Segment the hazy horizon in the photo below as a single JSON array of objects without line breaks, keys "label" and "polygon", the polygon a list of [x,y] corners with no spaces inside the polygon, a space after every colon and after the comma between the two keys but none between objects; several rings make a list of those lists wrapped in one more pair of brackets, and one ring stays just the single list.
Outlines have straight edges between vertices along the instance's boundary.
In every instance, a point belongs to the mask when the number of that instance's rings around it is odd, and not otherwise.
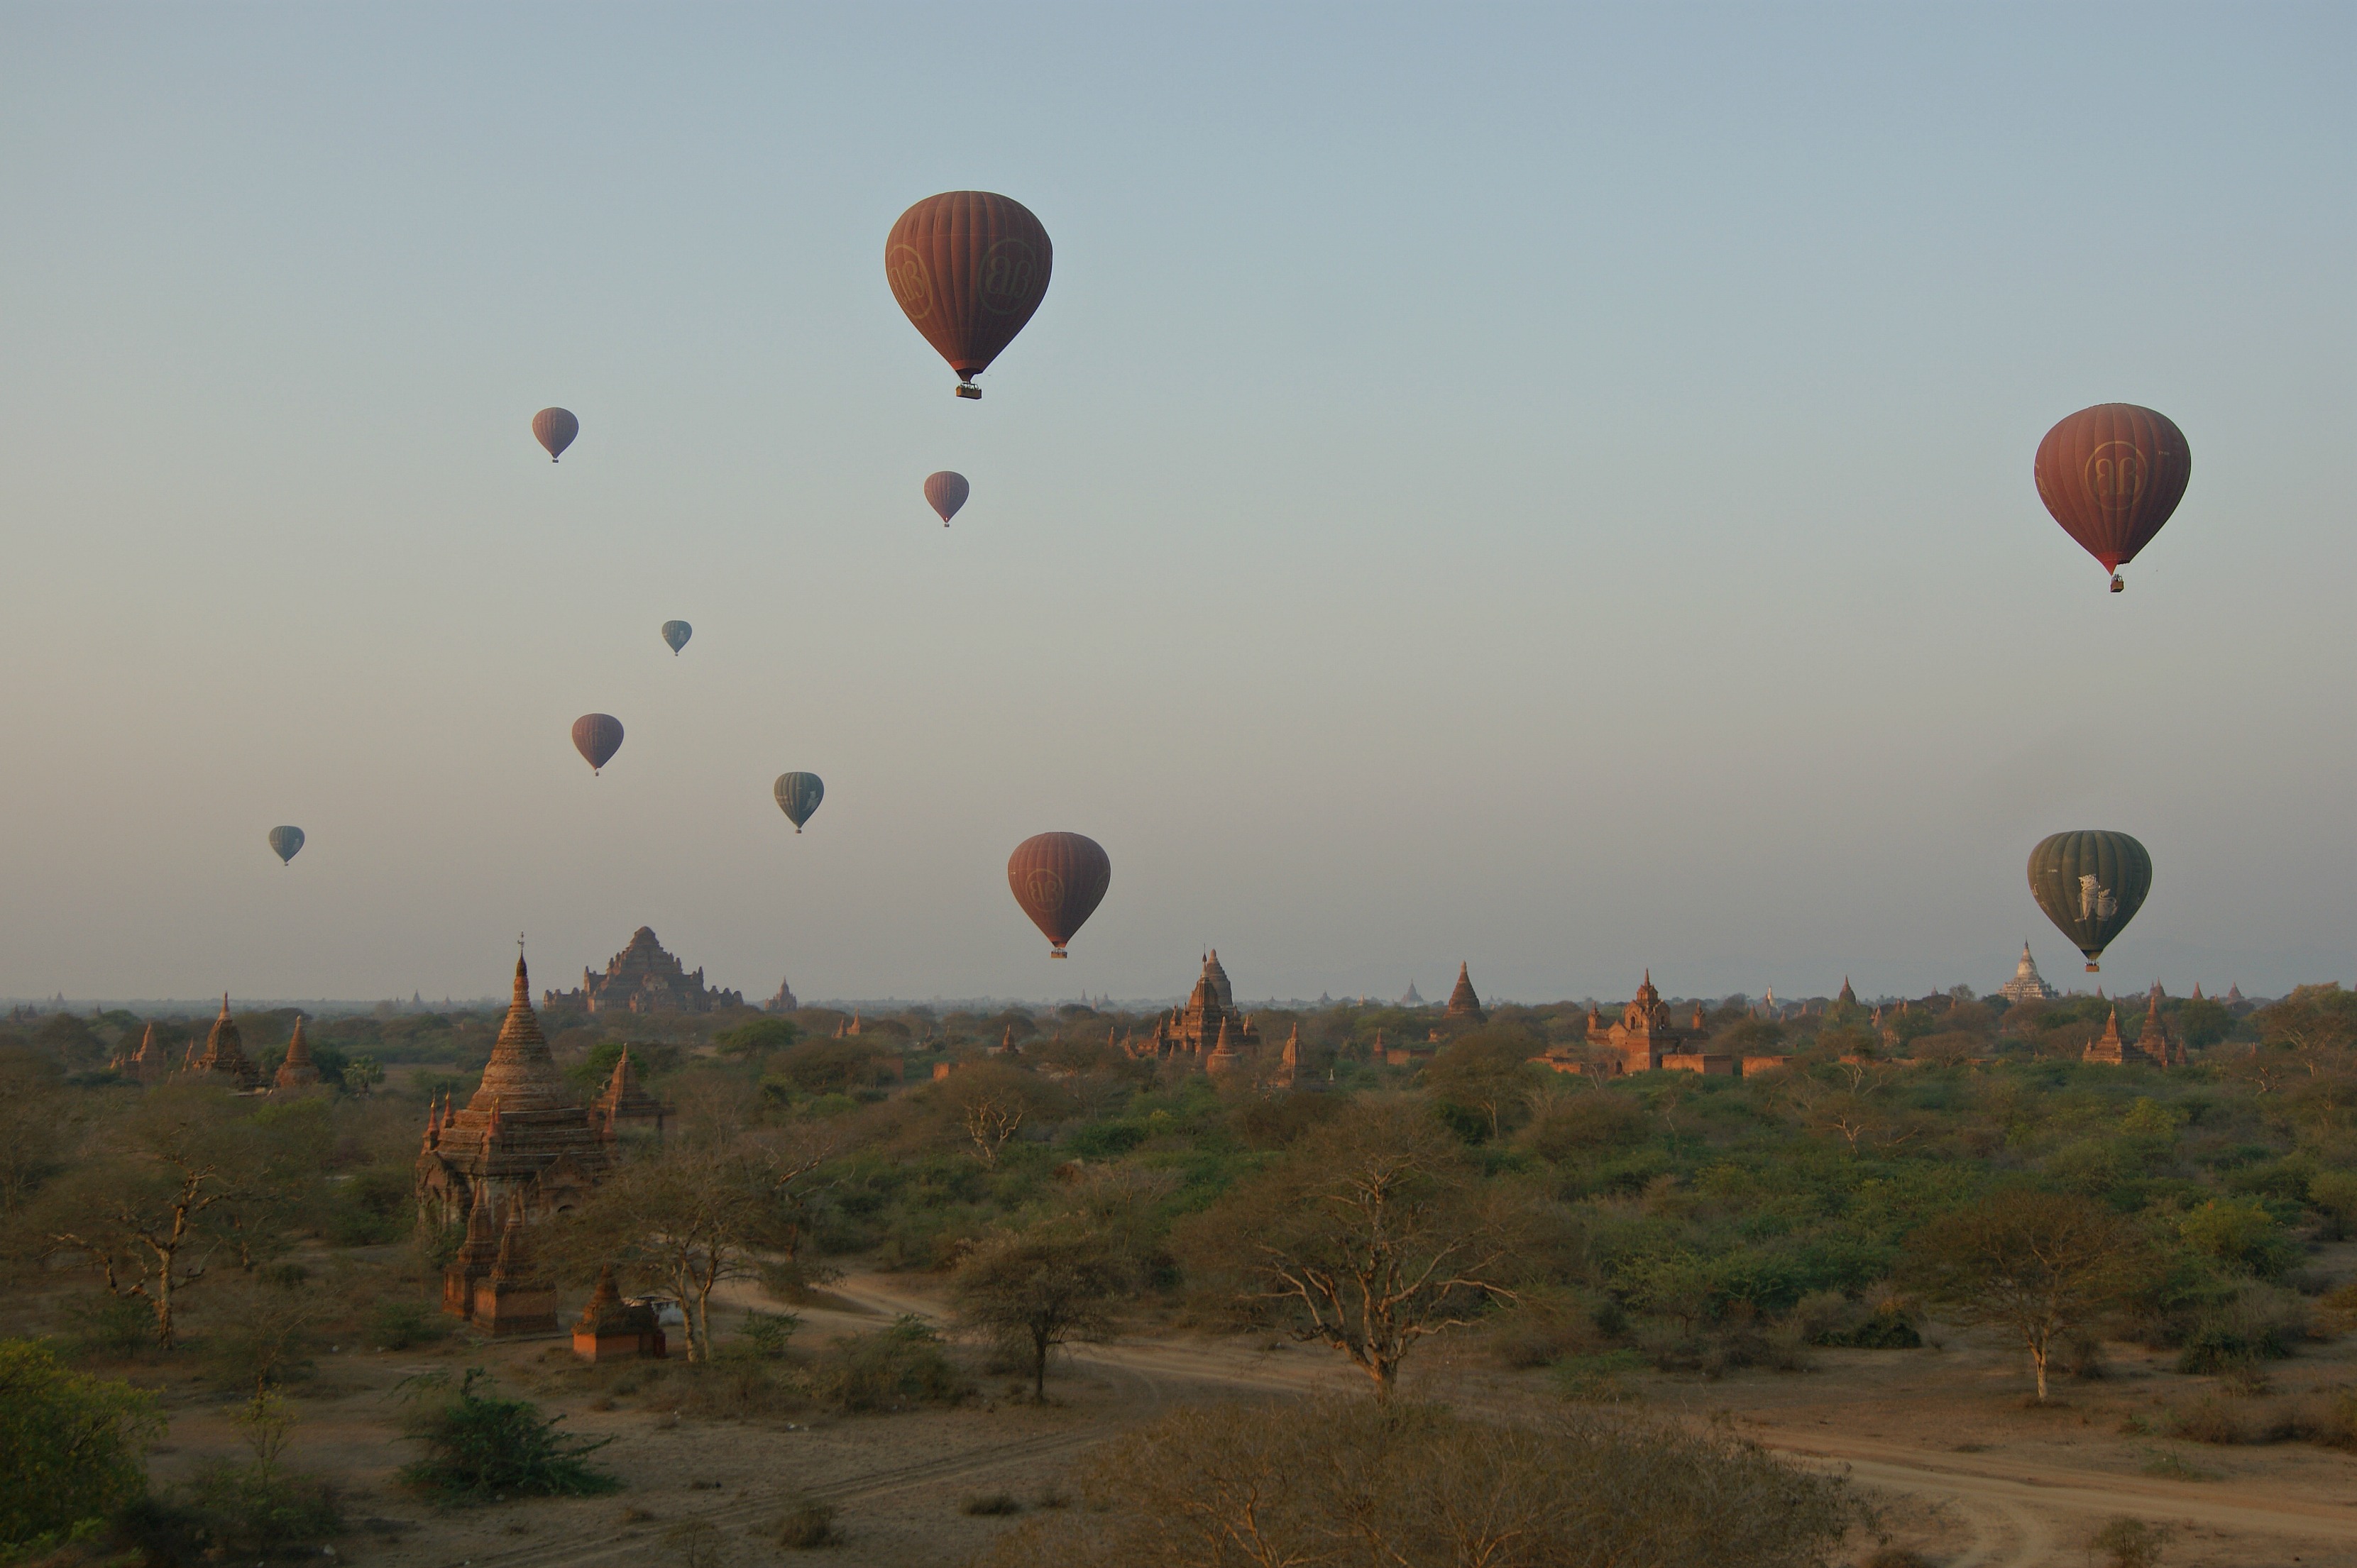
[{"label": "hazy horizon", "polygon": [[[2007,980],[2024,937],[2055,984],[2266,993],[2357,975],[2347,607],[2357,534],[2330,464],[2350,444],[2357,14],[2345,6],[1428,9],[239,7],[97,5],[1,10],[0,534],[9,543],[0,992],[40,997],[500,995],[521,929],[541,989],[604,963],[642,923],[717,986],[846,997],[1173,995],[1215,944],[1243,995],[1443,993],[1463,959],[1486,996],[1625,998],[1647,965],[1666,993],[1901,994]],[[1037,211],[1056,242],[1046,303],[966,403],[885,287],[882,236],[909,203],[951,188],[999,189]],[[2117,596],[2037,502],[2030,457],[2055,419],[2112,399],[2167,412],[2191,444],[2191,489]],[[2023,862],[2044,833],[2094,825],[2135,832],[2157,867],[2145,910],[2091,977],[2029,899]],[[1042,830],[1086,832],[1112,855],[1111,892],[1060,963],[1007,896],[1007,852]],[[584,711],[622,719],[622,751],[595,779],[566,737]],[[769,798],[784,769],[820,773],[826,800],[797,837]],[[944,531],[918,492],[943,467],[973,479],[973,501]],[[527,426],[550,403],[580,415],[580,441],[552,467]],[[263,843],[278,822],[309,835],[287,868]]]}]

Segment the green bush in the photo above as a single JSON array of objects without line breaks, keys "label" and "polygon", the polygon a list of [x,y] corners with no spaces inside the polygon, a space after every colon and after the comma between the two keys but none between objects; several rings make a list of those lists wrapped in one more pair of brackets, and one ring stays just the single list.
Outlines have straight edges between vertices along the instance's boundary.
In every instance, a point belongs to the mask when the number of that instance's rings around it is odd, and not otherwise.
[{"label": "green bush", "polygon": [[413,1299],[398,1298],[382,1301],[371,1314],[369,1329],[370,1341],[379,1348],[389,1350],[407,1349],[416,1345],[437,1342],[447,1337],[454,1327],[450,1318],[435,1307]]},{"label": "green bush", "polygon": [[[445,1503],[464,1504],[502,1500],[511,1496],[594,1496],[619,1490],[619,1480],[586,1464],[585,1457],[611,1440],[591,1442],[561,1437],[554,1429],[562,1417],[544,1417],[531,1402],[479,1393],[476,1385],[489,1376],[483,1368],[470,1368],[457,1391],[435,1401],[413,1421],[408,1435],[425,1446],[425,1455],[397,1472],[403,1484]],[[414,1391],[447,1390],[438,1374],[411,1381]]]},{"label": "green bush", "polygon": [[903,1316],[888,1328],[839,1339],[823,1352],[812,1373],[813,1391],[822,1403],[846,1412],[902,1410],[927,1403],[957,1403],[972,1390],[947,1356],[938,1335],[920,1319],[912,1315]]},{"label": "green bush", "polygon": [[196,1546],[210,1554],[247,1559],[284,1556],[344,1532],[344,1518],[334,1488],[318,1477],[281,1474],[269,1465],[221,1465],[206,1466],[181,1491],[183,1516]]},{"label": "green bush", "polygon": [[40,1340],[0,1339],[0,1547],[38,1551],[81,1534],[141,1497],[145,1489],[145,1449],[163,1429],[152,1396],[119,1380],[91,1378],[68,1370]]}]

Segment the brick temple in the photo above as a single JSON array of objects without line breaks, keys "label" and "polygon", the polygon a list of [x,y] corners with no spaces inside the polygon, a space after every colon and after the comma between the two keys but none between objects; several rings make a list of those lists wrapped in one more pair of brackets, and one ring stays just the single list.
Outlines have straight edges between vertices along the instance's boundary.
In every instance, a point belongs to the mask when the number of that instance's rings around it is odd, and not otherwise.
[{"label": "brick temple", "polygon": [[686,972],[681,960],[665,950],[651,928],[641,926],[632,935],[624,950],[613,956],[602,976],[585,967],[581,987],[571,992],[545,992],[543,1004],[553,1009],[579,1009],[593,1015],[603,1012],[705,1014],[722,1007],[744,1007],[744,998],[739,992],[706,988],[703,969]]}]

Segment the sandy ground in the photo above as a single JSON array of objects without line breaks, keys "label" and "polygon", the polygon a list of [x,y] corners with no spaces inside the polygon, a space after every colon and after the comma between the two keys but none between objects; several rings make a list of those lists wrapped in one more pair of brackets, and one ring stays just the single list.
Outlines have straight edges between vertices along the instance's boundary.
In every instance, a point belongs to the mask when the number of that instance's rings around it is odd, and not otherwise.
[{"label": "sandy ground", "polygon": [[[1004,1491],[1033,1509],[1070,1495],[1073,1464],[1089,1447],[1178,1403],[1213,1398],[1283,1398],[1364,1388],[1361,1376],[1325,1351],[1282,1343],[1166,1334],[1073,1349],[1052,1371],[1047,1407],[1007,1397],[1008,1379],[985,1378],[985,1398],[960,1409],[788,1423],[702,1421],[667,1409],[660,1383],[594,1404],[561,1342],[446,1346],[431,1353],[378,1354],[350,1347],[319,1360],[320,1375],[302,1398],[295,1463],[347,1485],[359,1529],[336,1547],[339,1559],[390,1568],[555,1568],[563,1563],[690,1563],[681,1528],[702,1520],[713,1564],[802,1561],[930,1568],[963,1563],[1009,1520],[962,1512],[967,1498]],[[2022,1359],[1985,1337],[1950,1333],[1940,1349],[1821,1352],[1806,1373],[1746,1372],[1717,1382],[1645,1373],[1627,1380],[1649,1412],[1672,1418],[1726,1421],[1759,1443],[1847,1473],[1885,1505],[1889,1536],[1946,1568],[2016,1568],[2086,1563],[2085,1539],[2106,1520],[2122,1514],[2170,1525],[2169,1568],[2272,1568],[2284,1563],[2357,1566],[2357,1459],[2299,1444],[2217,1448],[2121,1430],[2209,1387],[2212,1380],[2177,1376],[2164,1359],[2119,1347],[2104,1381],[2061,1385],[2050,1408],[2029,1409]],[[438,1513],[393,1487],[390,1471],[408,1456],[394,1386],[404,1375],[479,1362],[590,1436],[613,1439],[597,1460],[630,1481],[622,1494]],[[1475,1412],[1529,1416],[1562,1408],[1542,1373],[1506,1373],[1436,1355],[1407,1378],[1408,1391]],[[904,1311],[941,1316],[938,1281],[856,1274],[802,1312],[803,1342],[873,1327]],[[167,1481],[201,1457],[238,1452],[226,1406],[180,1408],[154,1467]],[[835,1505],[843,1544],[814,1559],[778,1550],[772,1521],[805,1498]],[[2330,1346],[2270,1369],[2281,1394],[2350,1384],[2357,1348]],[[2147,1473],[2170,1456],[2204,1480]]]}]

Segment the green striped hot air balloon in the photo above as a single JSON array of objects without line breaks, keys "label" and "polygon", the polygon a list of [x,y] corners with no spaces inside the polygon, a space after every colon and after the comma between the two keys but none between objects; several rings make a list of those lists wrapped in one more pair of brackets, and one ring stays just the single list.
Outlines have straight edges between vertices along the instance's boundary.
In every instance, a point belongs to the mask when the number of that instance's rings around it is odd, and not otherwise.
[{"label": "green striped hot air balloon", "polygon": [[782,774],[774,781],[773,793],[778,805],[794,824],[797,834],[820,805],[823,793],[823,784],[817,775],[808,772],[795,771]]},{"label": "green striped hot air balloon", "polygon": [[269,846],[281,859],[283,864],[289,863],[304,845],[306,835],[301,828],[290,825],[284,825],[272,828],[266,836]]},{"label": "green striped hot air balloon", "polygon": [[2124,832],[2083,829],[2050,835],[2032,849],[2027,873],[2033,896],[2047,917],[2085,954],[2087,972],[2098,972],[2100,955],[2134,918],[2149,892],[2153,869],[2148,853],[2139,842]]}]

